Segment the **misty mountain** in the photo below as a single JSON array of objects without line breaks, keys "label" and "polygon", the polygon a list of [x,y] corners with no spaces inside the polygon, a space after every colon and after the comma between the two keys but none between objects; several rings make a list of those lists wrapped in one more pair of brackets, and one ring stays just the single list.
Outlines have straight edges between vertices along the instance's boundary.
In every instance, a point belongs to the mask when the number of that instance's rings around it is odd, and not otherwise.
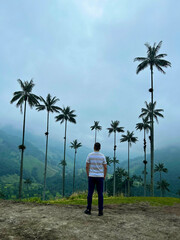
[{"label": "misty mountain", "polygon": [[[7,128],[0,131],[0,182],[4,176],[15,175],[19,176],[20,160],[20,152],[17,146],[21,144],[21,132],[14,129]],[[29,177],[33,177],[34,180],[42,184],[43,179],[44,167],[44,163],[45,155],[44,157],[45,147],[45,136],[40,137],[27,132],[25,141],[26,149],[24,155],[24,173],[23,178]],[[155,151],[155,164],[164,163],[164,166],[168,169],[168,173],[162,173],[162,179],[166,179],[170,186],[172,192],[176,193],[179,188],[180,190],[180,182],[178,178],[180,175],[180,147],[170,146],[168,148],[160,149]],[[63,158],[63,142],[57,141],[51,138],[49,142],[48,157],[48,166],[47,177],[51,183],[51,178],[56,180],[61,175],[62,169],[58,164]],[[143,156],[130,159],[130,177],[134,174],[143,176],[142,172],[144,169]],[[85,169],[85,163],[88,153],[92,151],[92,150],[84,146],[78,149],[76,167],[76,171],[79,173],[81,169]],[[67,145],[67,162],[66,173],[68,176],[72,175],[73,164],[74,156],[74,150]],[[148,160],[147,169],[147,182],[150,183],[150,155],[147,155],[147,162]],[[123,161],[116,165],[127,170],[127,159]],[[155,184],[159,179],[159,173],[155,173]],[[108,173],[112,173],[113,165],[108,169]]]}]

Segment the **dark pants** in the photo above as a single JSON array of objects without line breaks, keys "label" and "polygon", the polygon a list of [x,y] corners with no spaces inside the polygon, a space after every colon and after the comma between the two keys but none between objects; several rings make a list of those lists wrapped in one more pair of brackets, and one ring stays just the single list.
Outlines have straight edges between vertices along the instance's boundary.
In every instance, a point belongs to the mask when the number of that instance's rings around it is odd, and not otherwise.
[{"label": "dark pants", "polygon": [[102,211],[103,209],[103,186],[104,178],[102,177],[88,177],[88,195],[87,200],[88,206],[87,204],[87,209],[91,210],[92,200],[92,198],[95,186],[95,184],[97,189],[98,195],[98,205],[99,211]]}]

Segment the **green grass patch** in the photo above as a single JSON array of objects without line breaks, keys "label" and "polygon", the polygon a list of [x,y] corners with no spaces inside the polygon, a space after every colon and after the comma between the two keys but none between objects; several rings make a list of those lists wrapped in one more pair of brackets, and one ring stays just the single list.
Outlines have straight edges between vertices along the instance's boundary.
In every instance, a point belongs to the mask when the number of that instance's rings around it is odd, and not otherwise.
[{"label": "green grass patch", "polygon": [[[109,197],[106,195],[104,195],[104,205],[108,205],[131,204],[143,203],[142,202],[148,203],[152,206],[162,206],[166,205],[171,206],[177,203],[179,203],[180,205],[180,198],[162,197],[122,197],[124,196]],[[67,198],[52,199],[52,200],[43,201],[39,198],[30,198],[24,199],[21,201],[26,202],[32,202],[39,203],[54,204],[73,205],[87,205],[87,192],[84,192],[80,193],[75,193],[69,197]],[[98,196],[96,192],[93,196],[93,205],[98,205]]]}]

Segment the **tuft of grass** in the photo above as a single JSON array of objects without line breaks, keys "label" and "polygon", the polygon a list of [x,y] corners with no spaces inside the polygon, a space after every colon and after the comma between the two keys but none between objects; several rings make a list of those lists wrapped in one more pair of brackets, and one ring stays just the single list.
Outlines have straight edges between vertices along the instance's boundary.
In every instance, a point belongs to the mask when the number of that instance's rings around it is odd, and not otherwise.
[{"label": "tuft of grass", "polygon": [[[179,203],[180,205],[180,198],[162,197],[123,197],[125,196],[108,197],[105,193],[104,196],[104,205],[111,205],[128,204],[147,203],[148,203],[152,206],[162,206],[166,205],[171,206],[177,203]],[[72,194],[70,197],[64,198],[55,199],[44,201],[37,197],[24,199],[21,201],[26,202],[33,202],[38,203],[53,204],[72,205],[86,205],[87,203],[87,192],[79,192]],[[98,194],[95,192],[93,195],[93,200],[92,204],[94,205],[98,205]]]}]

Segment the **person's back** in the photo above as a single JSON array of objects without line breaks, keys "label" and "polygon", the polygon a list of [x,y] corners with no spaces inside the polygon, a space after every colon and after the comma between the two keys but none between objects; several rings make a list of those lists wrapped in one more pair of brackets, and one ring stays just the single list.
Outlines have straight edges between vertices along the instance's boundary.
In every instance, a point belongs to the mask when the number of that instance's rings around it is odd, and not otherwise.
[{"label": "person's back", "polygon": [[95,151],[97,152],[93,152],[88,155],[86,162],[89,163],[89,177],[103,177],[104,179],[104,164],[106,164],[106,160],[104,155],[102,153]]},{"label": "person's back", "polygon": [[88,191],[87,204],[87,208],[85,211],[86,214],[91,214],[91,212],[92,198],[95,186],[96,184],[98,195],[98,202],[99,212],[99,216],[102,216],[103,214],[103,182],[106,176],[107,169],[107,165],[105,156],[101,153],[99,151],[101,147],[100,143],[95,143],[94,146],[94,152],[90,153],[87,158],[86,161],[86,170],[88,178]]}]

